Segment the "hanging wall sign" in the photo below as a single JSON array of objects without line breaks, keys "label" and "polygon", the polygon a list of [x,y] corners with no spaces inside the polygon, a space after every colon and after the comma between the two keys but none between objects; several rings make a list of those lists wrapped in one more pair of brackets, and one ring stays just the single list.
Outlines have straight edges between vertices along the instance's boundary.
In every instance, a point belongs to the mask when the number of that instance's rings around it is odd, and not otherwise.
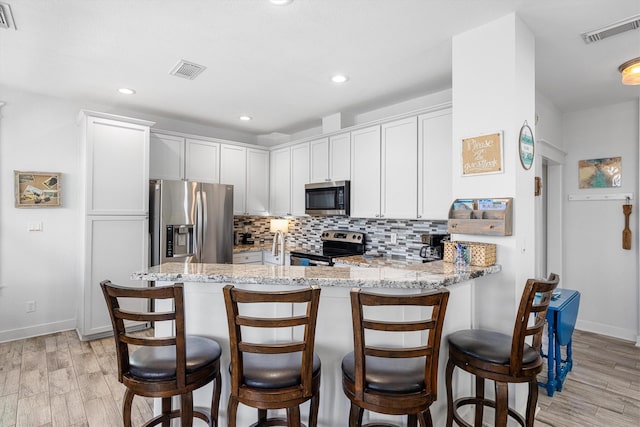
[{"label": "hanging wall sign", "polygon": [[502,152],[502,132],[493,133],[462,139],[462,172],[463,176],[478,174],[503,173]]},{"label": "hanging wall sign", "polygon": [[519,154],[520,160],[522,165],[525,170],[529,170],[531,168],[534,158],[534,154],[535,150],[533,133],[526,120],[521,128],[519,136]]}]

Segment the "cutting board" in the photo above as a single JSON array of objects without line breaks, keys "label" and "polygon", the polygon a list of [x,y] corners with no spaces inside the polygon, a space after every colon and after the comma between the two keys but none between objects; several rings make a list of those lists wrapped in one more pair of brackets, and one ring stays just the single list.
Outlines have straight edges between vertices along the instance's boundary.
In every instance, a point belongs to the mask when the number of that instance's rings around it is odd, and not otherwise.
[{"label": "cutting board", "polygon": [[632,235],[631,231],[629,227],[629,218],[632,211],[632,204],[624,204],[623,207],[623,212],[625,216],[625,227],[622,233],[622,245],[623,249],[631,249],[631,239]]}]

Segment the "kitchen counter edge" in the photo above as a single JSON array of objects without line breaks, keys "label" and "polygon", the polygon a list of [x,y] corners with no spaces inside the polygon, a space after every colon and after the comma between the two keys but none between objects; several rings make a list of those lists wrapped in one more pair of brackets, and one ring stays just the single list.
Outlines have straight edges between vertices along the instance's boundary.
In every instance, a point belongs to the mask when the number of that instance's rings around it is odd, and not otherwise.
[{"label": "kitchen counter edge", "polygon": [[468,266],[462,269],[456,268],[453,264],[441,261],[437,261],[408,268],[377,267],[316,267],[236,264],[166,263],[131,275],[131,280],[139,280],[169,282],[196,282],[209,283],[277,285],[335,287],[388,288],[404,288],[435,289],[452,285],[457,283],[500,272],[502,266],[496,265],[485,267]]}]

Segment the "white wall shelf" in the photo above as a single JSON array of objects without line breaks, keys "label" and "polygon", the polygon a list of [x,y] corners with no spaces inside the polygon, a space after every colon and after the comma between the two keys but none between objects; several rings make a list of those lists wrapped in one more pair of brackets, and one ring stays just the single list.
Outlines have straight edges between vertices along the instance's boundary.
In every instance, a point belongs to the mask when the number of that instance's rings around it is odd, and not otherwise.
[{"label": "white wall shelf", "polygon": [[633,193],[617,193],[613,194],[593,194],[583,195],[571,194],[567,197],[569,201],[596,201],[619,200],[633,200]]}]

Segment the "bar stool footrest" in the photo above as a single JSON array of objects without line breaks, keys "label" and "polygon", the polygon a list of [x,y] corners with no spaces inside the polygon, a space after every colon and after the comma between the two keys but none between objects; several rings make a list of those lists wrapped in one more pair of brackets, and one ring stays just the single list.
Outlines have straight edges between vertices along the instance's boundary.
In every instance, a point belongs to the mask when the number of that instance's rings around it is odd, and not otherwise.
[{"label": "bar stool footrest", "polygon": [[[276,418],[269,418],[265,420],[262,420],[250,425],[249,427],[274,427],[279,426],[284,427],[288,426],[288,422],[287,418],[278,417]],[[302,423],[299,425],[302,427],[307,427],[306,424]]]},{"label": "bar stool footrest", "polygon": [[[492,407],[495,411],[496,405],[494,400],[472,397],[457,398],[453,403],[453,419],[459,426],[468,427],[474,427],[473,425],[468,423],[459,416],[458,410],[461,406],[482,404],[485,407]],[[507,410],[508,415],[522,426],[525,427],[525,421],[521,414],[517,413],[513,409],[509,408]]]},{"label": "bar stool footrest", "polygon": [[[158,425],[162,423],[176,418],[180,418],[181,413],[180,409],[173,409],[170,413],[166,414],[161,414],[153,418],[144,424],[143,427],[150,427]],[[193,417],[200,419],[204,421],[209,425],[213,425],[216,427],[219,427],[212,423],[210,412],[208,409],[200,407],[196,408],[194,406],[193,411]]]}]

